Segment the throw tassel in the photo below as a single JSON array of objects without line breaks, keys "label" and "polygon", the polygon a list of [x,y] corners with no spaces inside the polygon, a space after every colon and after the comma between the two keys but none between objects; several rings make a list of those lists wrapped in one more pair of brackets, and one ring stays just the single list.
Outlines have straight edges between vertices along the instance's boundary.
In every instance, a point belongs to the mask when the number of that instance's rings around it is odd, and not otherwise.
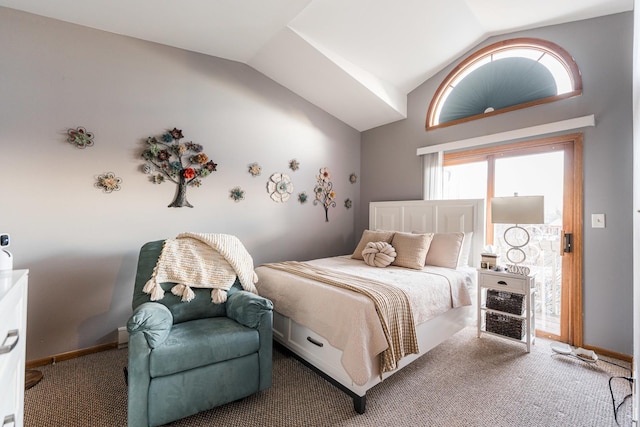
[{"label": "throw tassel", "polygon": [[172,287],[171,291],[174,295],[182,297],[181,300],[183,302],[189,302],[195,298],[195,294],[193,290],[188,286],[183,284],[179,284]]},{"label": "throw tassel", "polygon": [[219,289],[213,289],[211,292],[212,302],[218,304],[226,302],[227,298],[227,293],[225,290]]},{"label": "throw tassel", "polygon": [[151,301],[156,301],[161,300],[164,296],[164,291],[160,285],[154,279],[150,279],[143,288],[143,292],[150,294]]}]

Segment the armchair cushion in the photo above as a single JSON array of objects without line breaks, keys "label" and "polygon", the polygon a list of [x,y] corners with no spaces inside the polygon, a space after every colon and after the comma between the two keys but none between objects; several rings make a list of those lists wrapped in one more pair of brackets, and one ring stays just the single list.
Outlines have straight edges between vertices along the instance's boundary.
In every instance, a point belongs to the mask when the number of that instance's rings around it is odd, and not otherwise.
[{"label": "armchair cushion", "polygon": [[[163,282],[160,285],[165,292],[164,298],[156,302],[168,307],[174,318],[174,323],[178,323],[208,317],[226,316],[226,308],[224,304],[213,304],[211,301],[211,289],[193,289],[196,296],[193,300],[188,303],[181,301],[181,297],[172,294],[170,290],[176,284],[171,282]],[[162,250],[164,240],[157,240],[143,245],[140,252],[133,296],[133,306],[134,310],[138,305],[151,301],[150,296],[142,291],[143,287],[152,275]],[[229,296],[238,289],[242,289],[240,283],[237,279],[229,292]]]},{"label": "armchair cushion", "polygon": [[149,369],[151,378],[169,375],[177,372],[181,372],[207,365],[244,356],[259,351],[259,334],[257,330],[248,328],[226,317],[201,319],[175,325],[166,341],[151,352]]}]

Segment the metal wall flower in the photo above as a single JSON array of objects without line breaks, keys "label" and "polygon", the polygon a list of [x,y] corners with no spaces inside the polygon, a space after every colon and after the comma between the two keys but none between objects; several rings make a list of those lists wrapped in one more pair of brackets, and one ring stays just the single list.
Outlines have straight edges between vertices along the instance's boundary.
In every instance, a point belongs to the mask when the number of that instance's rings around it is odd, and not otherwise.
[{"label": "metal wall flower", "polygon": [[355,184],[357,181],[357,175],[355,173],[351,173],[349,177],[349,181],[351,184]]},{"label": "metal wall flower", "polygon": [[306,192],[303,192],[298,194],[298,200],[300,204],[303,204],[307,202],[308,200],[308,194],[307,196]]},{"label": "metal wall flower", "polygon": [[320,173],[316,176],[317,182],[314,190],[315,196],[314,205],[320,204],[325,209],[325,221],[328,222],[328,211],[329,207],[335,207],[336,205],[335,199],[336,195],[333,189],[333,185],[330,180],[331,176],[328,167],[320,168]]},{"label": "metal wall flower", "polygon": [[67,141],[72,144],[81,149],[87,147],[92,146],[94,143],[93,139],[94,137],[93,133],[86,131],[86,129],[82,127],[79,127],[75,129],[68,129],[67,133],[68,135]]},{"label": "metal wall flower", "polygon": [[120,184],[122,183],[122,179],[118,177],[117,178],[113,172],[108,172],[98,176],[94,185],[97,188],[102,189],[106,193],[110,193],[114,191],[119,191],[121,188]]},{"label": "metal wall flower", "polygon": [[143,151],[142,156],[147,162],[143,169],[145,173],[155,172],[151,182],[159,184],[169,180],[178,186],[174,200],[168,207],[194,207],[186,200],[186,190],[188,185],[198,187],[202,184],[201,179],[206,177],[216,170],[217,166],[203,151],[203,146],[192,142],[179,142],[184,138],[182,131],[176,128],[165,133],[160,138],[152,137],[147,138],[147,148]]},{"label": "metal wall flower", "polygon": [[289,168],[293,171],[295,171],[299,169],[300,164],[296,159],[292,159],[289,163]]},{"label": "metal wall flower", "polygon": [[239,187],[235,187],[230,190],[230,198],[234,200],[235,202],[239,202],[240,200],[244,200],[244,196],[245,192]]},{"label": "metal wall flower", "polygon": [[262,170],[261,166],[257,163],[253,163],[249,165],[248,170],[249,172],[253,177],[258,176],[260,175]]},{"label": "metal wall flower", "polygon": [[352,201],[350,199],[346,199],[344,203],[344,205],[346,209],[350,209],[352,206]]},{"label": "metal wall flower", "polygon": [[271,175],[270,179],[267,184],[267,191],[269,192],[271,199],[277,202],[286,202],[290,197],[293,192],[294,187],[293,186],[288,175],[281,173],[275,173]]}]

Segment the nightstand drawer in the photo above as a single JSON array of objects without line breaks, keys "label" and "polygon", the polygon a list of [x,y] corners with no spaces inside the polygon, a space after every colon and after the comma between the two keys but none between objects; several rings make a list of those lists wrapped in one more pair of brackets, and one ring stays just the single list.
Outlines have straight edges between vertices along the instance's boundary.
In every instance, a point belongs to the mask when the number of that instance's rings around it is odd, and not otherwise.
[{"label": "nightstand drawer", "polygon": [[495,274],[484,272],[479,275],[480,285],[484,287],[490,287],[496,289],[514,292],[524,293],[528,290],[527,285],[529,282],[528,278],[524,275],[522,278],[504,274]]}]

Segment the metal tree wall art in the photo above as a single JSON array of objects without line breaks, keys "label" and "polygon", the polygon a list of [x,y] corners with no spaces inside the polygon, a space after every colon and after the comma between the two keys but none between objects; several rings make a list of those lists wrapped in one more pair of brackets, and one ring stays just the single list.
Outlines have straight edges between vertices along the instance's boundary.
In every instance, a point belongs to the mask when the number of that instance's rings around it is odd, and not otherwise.
[{"label": "metal tree wall art", "polygon": [[333,185],[330,180],[331,176],[328,168],[320,168],[320,173],[316,177],[317,183],[314,189],[315,196],[314,205],[320,204],[324,207],[325,213],[325,221],[328,222],[328,211],[329,207],[336,207],[335,197],[336,195],[333,189]]},{"label": "metal tree wall art", "polygon": [[217,166],[203,151],[202,145],[191,142],[180,142],[184,137],[180,129],[175,128],[163,134],[159,139],[150,136],[147,140],[147,146],[141,156],[147,161],[143,168],[145,173],[153,174],[152,181],[159,184],[168,180],[178,185],[174,201],[167,207],[193,207],[187,200],[186,196],[187,186],[200,187],[201,179],[206,177],[216,170]]}]

